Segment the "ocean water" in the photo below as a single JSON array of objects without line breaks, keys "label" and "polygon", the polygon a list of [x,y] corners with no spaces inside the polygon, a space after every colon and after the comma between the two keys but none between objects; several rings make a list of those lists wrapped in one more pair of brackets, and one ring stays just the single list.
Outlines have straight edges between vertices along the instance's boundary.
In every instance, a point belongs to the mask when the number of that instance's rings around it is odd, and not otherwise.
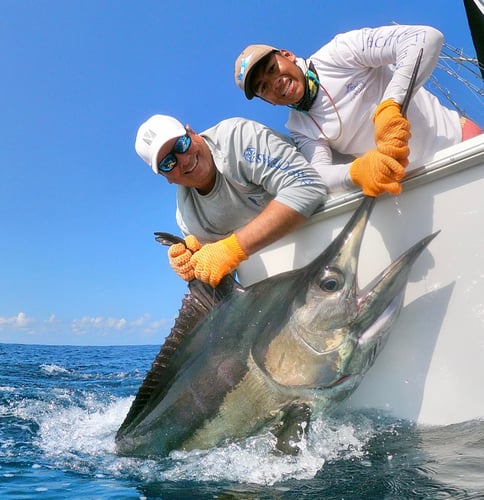
[{"label": "ocean water", "polygon": [[[159,460],[120,457],[115,453],[114,436],[160,346],[85,347],[0,344],[0,499],[291,499],[448,499],[484,498],[484,421],[472,421],[445,427],[417,428],[410,423],[376,414],[348,414],[315,421],[299,457],[283,457],[272,452],[272,440],[269,433],[209,450],[186,453],[178,452]],[[482,397],[481,381],[476,381],[476,397]]]}]

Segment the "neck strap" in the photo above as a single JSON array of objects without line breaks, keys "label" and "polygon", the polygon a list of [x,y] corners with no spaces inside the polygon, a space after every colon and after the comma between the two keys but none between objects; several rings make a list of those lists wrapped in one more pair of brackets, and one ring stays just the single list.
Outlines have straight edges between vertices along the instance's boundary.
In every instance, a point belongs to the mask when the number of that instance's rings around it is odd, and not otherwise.
[{"label": "neck strap", "polygon": [[305,91],[302,99],[297,103],[288,106],[298,111],[308,112],[311,107],[314,101],[317,96],[319,89],[320,82],[315,68],[311,60],[304,74],[305,78]]}]

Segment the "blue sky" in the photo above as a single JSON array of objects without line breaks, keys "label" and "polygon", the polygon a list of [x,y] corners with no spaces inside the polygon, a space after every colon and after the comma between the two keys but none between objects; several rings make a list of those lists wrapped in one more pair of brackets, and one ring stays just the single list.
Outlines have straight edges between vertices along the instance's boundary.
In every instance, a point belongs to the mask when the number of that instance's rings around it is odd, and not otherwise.
[{"label": "blue sky", "polygon": [[305,0],[300,2],[282,0],[208,1],[135,0],[3,0],[0,4],[1,123],[0,176],[0,342],[93,345],[136,344],[161,344],[177,313],[187,285],[173,273],[167,262],[166,250],[153,239],[153,231],[179,232],[174,220],[175,189],[140,160],[133,149],[137,127],[153,113],[171,114],[200,132],[228,116],[246,116],[283,131],[287,110],[246,99],[233,83],[233,60],[248,43],[266,43],[289,49],[302,56],[310,55],[337,33],[365,26],[377,26],[395,21],[401,24],[429,24],[441,30],[449,43],[475,56],[462,2],[435,0],[398,2]]}]

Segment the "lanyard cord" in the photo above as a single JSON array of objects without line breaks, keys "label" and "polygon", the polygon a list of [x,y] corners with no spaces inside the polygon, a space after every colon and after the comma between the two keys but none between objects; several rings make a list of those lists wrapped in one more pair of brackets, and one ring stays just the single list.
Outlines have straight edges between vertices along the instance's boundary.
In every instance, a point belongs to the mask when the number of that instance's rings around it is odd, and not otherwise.
[{"label": "lanyard cord", "polygon": [[[324,131],[322,127],[311,114],[307,111],[300,111],[308,115],[315,125],[319,130],[325,139],[329,142],[338,140],[341,136],[343,128],[342,121],[339,113],[333,99],[329,93],[319,79],[319,77],[316,73],[318,84],[319,84],[319,88],[323,90],[329,99],[332,105],[338,119],[339,128],[339,132],[337,133],[336,137],[332,138],[328,137]],[[307,67],[306,59],[304,61]]]}]

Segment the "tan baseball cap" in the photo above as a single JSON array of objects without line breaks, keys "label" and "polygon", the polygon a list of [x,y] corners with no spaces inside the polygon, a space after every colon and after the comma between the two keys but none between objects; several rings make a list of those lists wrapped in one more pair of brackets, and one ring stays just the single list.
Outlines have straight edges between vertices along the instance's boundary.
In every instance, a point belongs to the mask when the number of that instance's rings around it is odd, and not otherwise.
[{"label": "tan baseball cap", "polygon": [[251,72],[254,68],[264,57],[272,52],[279,51],[277,48],[267,45],[259,44],[250,45],[245,48],[238,57],[235,63],[235,80],[236,84],[245,94],[248,99],[252,99],[255,95],[252,91],[249,84],[250,81],[249,77]]}]

